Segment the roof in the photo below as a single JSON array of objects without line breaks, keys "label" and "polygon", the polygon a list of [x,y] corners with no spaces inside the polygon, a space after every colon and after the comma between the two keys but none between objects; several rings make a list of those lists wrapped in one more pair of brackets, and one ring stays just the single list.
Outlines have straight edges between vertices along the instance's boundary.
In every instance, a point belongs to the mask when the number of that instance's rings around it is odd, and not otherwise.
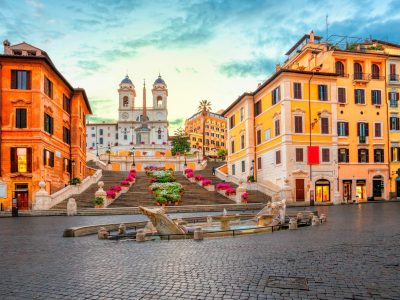
[{"label": "roof", "polygon": [[163,80],[160,74],[159,74],[158,78],[155,80],[154,84],[161,84],[166,85],[165,81]]},{"label": "roof", "polygon": [[[222,114],[214,113],[210,111],[209,110],[208,114],[213,117],[225,119],[223,120],[227,120],[226,119]],[[185,120],[185,122],[190,120],[196,117],[202,113],[201,111],[200,111],[196,113],[192,115],[192,116]]]},{"label": "roof", "polygon": [[122,80],[120,84],[128,84],[133,85],[133,84],[128,75],[127,74],[123,80]]},{"label": "roof", "polygon": [[223,111],[222,115],[225,116],[228,111],[229,111],[245,97],[250,96],[254,97],[255,93],[256,94],[281,74],[284,73],[292,73],[299,74],[314,75],[327,76],[336,77],[339,75],[335,73],[324,72],[306,71],[295,70],[289,69],[283,69],[283,68],[276,72],[262,84],[253,92],[246,92],[244,93],[235,100],[228,108]]},{"label": "roof", "polygon": [[382,44],[386,45],[400,48],[400,44],[393,43],[377,39],[372,39],[371,42],[376,43]]},{"label": "roof", "polygon": [[[308,34],[306,34],[298,40],[289,50],[285,55],[290,55],[296,48],[302,44],[305,40],[310,39],[310,35]],[[316,36],[315,34],[314,39],[315,40],[319,41],[323,38],[320,36]]]},{"label": "roof", "polygon": [[[88,108],[88,110],[92,115],[92,111],[88,99],[86,92],[83,88],[74,88],[66,79],[62,74],[55,66],[47,54],[47,53],[39,49],[44,55],[40,56],[32,56],[18,55],[0,54],[0,62],[3,58],[8,59],[30,60],[36,60],[45,62],[52,70],[64,83],[73,93],[78,92],[78,93],[82,93],[82,95]],[[37,49],[39,48],[37,48],[32,46],[26,43],[20,43],[22,44],[17,44],[20,45],[25,44]],[[11,46],[12,48],[17,45],[13,45],[15,46]]]}]

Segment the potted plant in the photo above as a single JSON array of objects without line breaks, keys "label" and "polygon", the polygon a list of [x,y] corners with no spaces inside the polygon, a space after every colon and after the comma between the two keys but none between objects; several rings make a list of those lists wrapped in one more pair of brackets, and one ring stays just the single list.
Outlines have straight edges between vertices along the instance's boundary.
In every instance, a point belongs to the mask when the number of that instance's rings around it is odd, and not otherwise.
[{"label": "potted plant", "polygon": [[249,193],[245,192],[241,195],[241,199],[242,203],[246,204],[248,200],[248,194]]},{"label": "potted plant", "polygon": [[94,199],[95,208],[103,208],[104,204],[104,199],[102,197],[98,196]]},{"label": "potted plant", "polygon": [[116,192],[113,190],[108,190],[107,192],[106,190],[106,195],[107,199],[115,199],[116,195]]},{"label": "potted plant", "polygon": [[187,173],[186,176],[190,182],[195,182],[194,174],[192,173]]},{"label": "potted plant", "polygon": [[215,191],[215,185],[212,185],[212,181],[208,179],[204,179],[202,182],[202,185],[206,190],[211,191]]},{"label": "potted plant", "polygon": [[71,179],[70,184],[73,185],[80,185],[81,181],[82,180],[78,177],[75,177]]},{"label": "potted plant", "polygon": [[122,188],[121,192],[124,193],[125,193],[129,190],[130,184],[130,182],[126,180],[125,180],[121,182],[120,185]]}]

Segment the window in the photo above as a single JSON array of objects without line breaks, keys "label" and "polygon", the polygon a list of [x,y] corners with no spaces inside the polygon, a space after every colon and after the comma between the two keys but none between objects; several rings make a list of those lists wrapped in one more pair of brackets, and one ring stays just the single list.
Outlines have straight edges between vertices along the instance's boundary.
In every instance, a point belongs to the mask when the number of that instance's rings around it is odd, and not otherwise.
[{"label": "window", "polygon": [[234,115],[230,117],[229,121],[230,129],[232,129],[235,125],[235,116]]},{"label": "window", "polygon": [[241,168],[242,172],[245,172],[245,161],[241,161]]},{"label": "window", "polygon": [[339,87],[338,90],[338,102],[341,103],[346,103],[346,89],[342,87]]},{"label": "window", "polygon": [[296,158],[296,162],[304,162],[304,149],[302,148],[296,148],[295,151]]},{"label": "window", "polygon": [[337,74],[341,77],[344,77],[344,64],[340,61],[338,61],[335,63],[335,67],[336,73]]},{"label": "window", "polygon": [[259,116],[257,115],[261,114],[262,110],[262,103],[260,99],[259,101],[254,104],[254,112],[255,116]]},{"label": "window", "polygon": [[240,121],[243,121],[244,119],[244,108],[242,108],[244,107],[240,108]]},{"label": "window", "polygon": [[95,137],[95,134],[91,134],[91,137]]},{"label": "window", "polygon": [[349,134],[349,126],[348,122],[338,122],[337,125],[338,136],[348,136]]},{"label": "window", "polygon": [[260,139],[262,138],[261,135],[261,131],[259,128],[256,132],[256,139],[257,145],[261,144],[262,140]]},{"label": "window", "polygon": [[384,161],[384,149],[374,149],[374,162],[377,163],[383,163]]},{"label": "window", "polygon": [[372,64],[372,69],[371,67],[372,71],[372,79],[380,79],[380,69],[378,65],[376,64]]},{"label": "window", "polygon": [[[103,137],[100,137],[99,140],[99,144],[101,144],[102,146],[103,142]],[[126,134],[124,137],[125,141],[126,139],[125,140]]]},{"label": "window", "polygon": [[279,150],[275,152],[275,163],[278,164],[276,165],[281,164],[281,151]]},{"label": "window", "polygon": [[245,136],[243,135],[240,136],[240,141],[241,149],[244,149],[245,147]]},{"label": "window", "polygon": [[44,92],[48,97],[53,98],[53,84],[45,75],[44,80]]},{"label": "window", "polygon": [[322,148],[322,162],[330,162],[330,149],[328,148]]},{"label": "window", "polygon": [[52,152],[48,150],[44,149],[43,154],[43,161],[45,166],[54,167],[54,152]]},{"label": "window", "polygon": [[[103,135],[103,129],[100,129],[99,132],[100,135]],[[126,132],[126,129],[125,130]]]},{"label": "window", "polygon": [[123,99],[123,107],[128,107],[129,103],[129,100],[127,96],[124,96]]},{"label": "window", "polygon": [[266,129],[264,133],[265,139],[267,141],[271,138],[270,131],[269,127],[268,129]]},{"label": "window", "polygon": [[359,149],[358,152],[358,162],[361,163],[368,163],[369,161],[369,156],[368,149]]},{"label": "window", "polygon": [[272,92],[272,105],[274,105],[280,101],[280,87],[275,88]]},{"label": "window", "polygon": [[258,170],[262,169],[262,157],[257,157],[257,168]]},{"label": "window", "polygon": [[400,147],[391,147],[391,161],[400,161]]},{"label": "window", "polygon": [[274,123],[275,125],[275,136],[279,136],[280,134],[280,120],[278,119],[276,119]]},{"label": "window", "polygon": [[374,123],[374,137],[377,138],[381,138],[382,136],[382,123]]},{"label": "window", "polygon": [[31,173],[32,171],[32,148],[16,148],[12,147],[11,149],[10,147],[10,168],[11,173]]},{"label": "window", "polygon": [[318,85],[318,99],[321,101],[327,101],[328,99],[328,89],[327,85]]},{"label": "window", "polygon": [[21,70],[11,70],[11,89],[30,90],[31,88],[31,71]]},{"label": "window", "polygon": [[364,122],[358,122],[357,125],[357,132],[359,139],[359,143],[366,143],[366,138],[369,134],[368,125],[368,123]]},{"label": "window", "polygon": [[394,116],[391,116],[390,119],[390,130],[400,130],[399,118]]},{"label": "window", "polygon": [[235,152],[235,148],[234,141],[231,141],[231,153],[234,153]]},{"label": "window", "polygon": [[303,117],[301,116],[295,116],[294,119],[295,123],[294,121],[295,128],[294,129],[295,133],[303,133]]},{"label": "window", "polygon": [[63,95],[63,110],[67,112],[67,113],[71,113],[71,101],[67,96]]},{"label": "window", "polygon": [[297,82],[293,83],[294,98],[297,99],[302,99],[302,96],[301,83],[295,83]]},{"label": "window", "polygon": [[329,134],[329,118],[325,117],[321,117],[321,134]]},{"label": "window", "polygon": [[357,80],[362,80],[363,78],[362,67],[360,63],[354,63],[354,79]]},{"label": "window", "polygon": [[381,91],[379,90],[372,90],[371,93],[372,104],[375,105],[381,105]]},{"label": "window", "polygon": [[23,108],[17,108],[16,111],[16,128],[27,128],[27,109]]},{"label": "window", "polygon": [[63,139],[64,143],[71,144],[71,140],[70,129],[69,129],[65,127],[63,127]]},{"label": "window", "polygon": [[392,81],[396,81],[398,80],[396,72],[396,64],[390,64],[390,71],[389,80]]},{"label": "window", "polygon": [[44,130],[49,133],[52,134],[53,134],[53,125],[54,123],[53,118],[46,113],[44,113]]},{"label": "window", "polygon": [[339,163],[348,163],[349,161],[349,149],[344,148],[340,148],[339,150],[338,148],[338,159]]},{"label": "window", "polygon": [[231,167],[232,173],[232,175],[235,175],[235,167],[234,163]]},{"label": "window", "polygon": [[363,89],[356,89],[354,90],[355,104],[365,104],[365,90]]},{"label": "window", "polygon": [[70,169],[71,165],[70,164],[70,160],[66,158],[64,158],[63,161],[63,170],[64,172],[68,172],[72,171]]},{"label": "window", "polygon": [[390,106],[393,107],[397,107],[398,105],[399,97],[399,93],[397,92],[389,92],[388,97],[389,95]]}]

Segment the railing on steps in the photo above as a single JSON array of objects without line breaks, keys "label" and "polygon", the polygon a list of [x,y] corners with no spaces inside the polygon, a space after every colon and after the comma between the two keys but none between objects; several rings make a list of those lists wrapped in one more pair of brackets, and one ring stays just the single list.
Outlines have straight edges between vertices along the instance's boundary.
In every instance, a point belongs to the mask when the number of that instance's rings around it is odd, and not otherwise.
[{"label": "railing on steps", "polygon": [[102,176],[102,171],[101,169],[94,172],[96,173],[83,179],[81,183],[76,185],[70,185],[62,189],[51,195],[45,190],[43,185],[39,191],[35,193],[34,198],[33,210],[44,210],[49,209],[53,207],[62,202],[70,197],[75,194],[79,194],[83,192],[90,186],[95,183],[97,183]]}]

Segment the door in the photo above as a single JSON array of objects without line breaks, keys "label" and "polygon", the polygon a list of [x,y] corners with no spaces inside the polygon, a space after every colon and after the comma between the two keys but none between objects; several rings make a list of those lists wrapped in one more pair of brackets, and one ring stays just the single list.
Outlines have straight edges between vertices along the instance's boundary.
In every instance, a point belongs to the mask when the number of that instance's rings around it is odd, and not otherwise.
[{"label": "door", "polygon": [[343,183],[343,199],[346,201],[350,201],[352,198],[352,181],[350,180],[344,180]]},{"label": "door", "polygon": [[304,184],[304,179],[296,179],[296,201],[305,201]]},{"label": "door", "polygon": [[382,198],[383,194],[383,178],[380,176],[374,176],[373,181],[373,197],[380,198]]},{"label": "door", "polygon": [[399,197],[400,197],[400,177],[397,177],[396,182],[396,196]]},{"label": "door", "polygon": [[329,202],[330,200],[330,182],[326,180],[318,180],[315,185],[316,195],[316,201],[319,202]]},{"label": "door", "polygon": [[15,197],[17,201],[17,205],[18,209],[24,210],[29,209],[28,184],[15,184],[14,197]]}]

